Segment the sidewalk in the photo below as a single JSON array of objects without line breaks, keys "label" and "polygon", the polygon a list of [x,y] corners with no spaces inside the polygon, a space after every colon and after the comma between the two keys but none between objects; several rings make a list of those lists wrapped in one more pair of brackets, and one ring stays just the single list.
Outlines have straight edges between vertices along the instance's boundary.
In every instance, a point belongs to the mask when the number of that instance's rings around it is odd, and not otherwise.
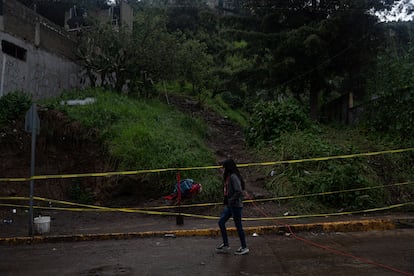
[{"label": "sidewalk", "polygon": [[[0,226],[0,244],[12,244],[46,242],[76,241],[95,240],[122,239],[141,237],[165,236],[167,233],[171,236],[216,236],[220,234],[217,224],[217,219],[205,219],[189,217],[183,217],[183,225],[178,225],[176,216],[145,215],[134,213],[110,212],[84,212],[48,211],[43,214],[51,217],[50,232],[42,235],[37,235],[32,238],[28,236],[28,213],[19,213],[13,214],[11,223],[6,223],[2,220]],[[247,234],[269,234],[273,233],[281,235],[304,231],[313,232],[339,232],[385,230],[399,228],[414,227],[414,213],[383,213],[368,215],[355,215],[291,219],[248,221],[244,221],[243,225]],[[236,234],[233,222],[230,220],[227,224],[230,236]]]}]

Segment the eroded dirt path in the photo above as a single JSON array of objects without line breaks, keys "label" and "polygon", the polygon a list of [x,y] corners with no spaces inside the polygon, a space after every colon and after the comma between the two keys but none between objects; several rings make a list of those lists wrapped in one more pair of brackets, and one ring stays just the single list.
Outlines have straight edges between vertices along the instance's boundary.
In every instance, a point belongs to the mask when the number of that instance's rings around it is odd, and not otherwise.
[{"label": "eroded dirt path", "polygon": [[[226,118],[221,117],[212,110],[201,106],[195,101],[178,97],[169,97],[169,103],[177,107],[180,111],[191,114],[193,116],[202,118],[208,126],[208,134],[207,146],[214,151],[217,163],[226,159],[231,158],[240,164],[257,162],[256,156],[247,148],[243,130],[241,126]],[[250,196],[254,198],[270,197],[270,193],[264,188],[264,181],[266,176],[263,172],[253,168],[241,168],[241,173],[245,179],[247,185],[246,188]]]}]

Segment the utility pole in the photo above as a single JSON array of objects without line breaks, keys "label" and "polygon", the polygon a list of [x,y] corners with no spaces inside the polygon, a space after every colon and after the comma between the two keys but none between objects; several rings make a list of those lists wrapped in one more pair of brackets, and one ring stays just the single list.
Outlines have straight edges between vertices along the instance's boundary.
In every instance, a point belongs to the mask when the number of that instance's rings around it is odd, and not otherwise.
[{"label": "utility pole", "polygon": [[37,112],[36,104],[34,102],[31,107],[26,114],[25,126],[25,130],[30,133],[31,133],[32,137],[31,142],[31,159],[30,178],[31,176],[30,182],[30,186],[29,221],[29,230],[28,235],[33,237],[33,205],[34,185],[34,181],[33,177],[35,174],[35,157],[36,137],[39,133],[40,129],[40,121]]}]

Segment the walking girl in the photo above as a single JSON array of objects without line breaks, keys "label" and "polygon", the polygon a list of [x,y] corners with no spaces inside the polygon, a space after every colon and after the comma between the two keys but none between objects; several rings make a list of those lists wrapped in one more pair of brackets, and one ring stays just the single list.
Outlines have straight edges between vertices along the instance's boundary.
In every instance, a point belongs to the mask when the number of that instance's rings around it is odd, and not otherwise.
[{"label": "walking girl", "polygon": [[223,162],[223,166],[224,170],[223,175],[224,197],[224,209],[221,214],[218,224],[221,232],[223,243],[215,248],[218,253],[228,253],[230,250],[226,227],[226,223],[232,216],[236,227],[241,245],[239,249],[234,252],[235,255],[243,255],[248,254],[249,250],[246,244],[245,234],[242,225],[243,194],[245,184],[243,179],[241,176],[234,160],[230,159]]}]

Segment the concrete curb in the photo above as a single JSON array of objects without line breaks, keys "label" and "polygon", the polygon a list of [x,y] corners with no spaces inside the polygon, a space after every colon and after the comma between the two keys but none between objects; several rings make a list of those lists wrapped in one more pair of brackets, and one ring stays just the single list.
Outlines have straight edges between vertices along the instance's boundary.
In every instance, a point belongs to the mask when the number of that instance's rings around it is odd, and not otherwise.
[{"label": "concrete curb", "polygon": [[[220,232],[218,228],[213,229],[176,230],[168,231],[153,231],[141,232],[119,233],[87,234],[48,236],[20,237],[0,238],[0,245],[36,244],[41,243],[73,242],[80,241],[118,240],[125,239],[156,237],[180,237],[203,236],[219,236]],[[369,219],[365,220],[359,220],[332,222],[315,223],[305,224],[279,225],[244,227],[246,234],[250,235],[254,233],[261,234],[276,234],[295,233],[307,231],[330,232],[349,232],[383,230],[389,230],[397,228],[397,225],[404,225],[404,219]],[[229,235],[237,235],[236,228],[228,228]]]}]

